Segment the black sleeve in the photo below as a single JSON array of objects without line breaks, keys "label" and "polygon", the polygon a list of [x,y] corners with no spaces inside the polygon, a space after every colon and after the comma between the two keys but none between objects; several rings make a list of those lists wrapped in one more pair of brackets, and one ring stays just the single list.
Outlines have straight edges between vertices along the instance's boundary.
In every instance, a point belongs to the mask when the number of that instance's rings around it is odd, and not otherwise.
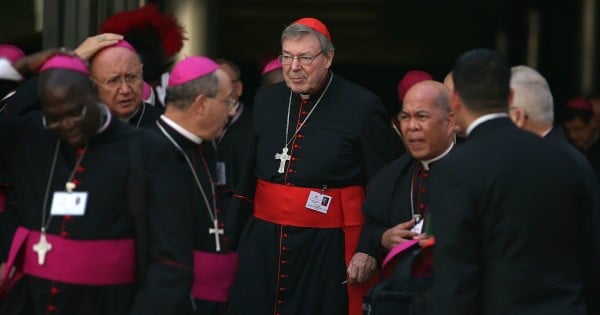
[{"label": "black sleeve", "polygon": [[191,217],[191,190],[187,189],[188,185],[186,166],[178,151],[163,138],[151,131],[143,132],[147,137],[144,148],[146,186],[147,236],[148,247],[146,273],[130,314],[182,314],[190,299],[191,286],[193,281],[193,249]]}]

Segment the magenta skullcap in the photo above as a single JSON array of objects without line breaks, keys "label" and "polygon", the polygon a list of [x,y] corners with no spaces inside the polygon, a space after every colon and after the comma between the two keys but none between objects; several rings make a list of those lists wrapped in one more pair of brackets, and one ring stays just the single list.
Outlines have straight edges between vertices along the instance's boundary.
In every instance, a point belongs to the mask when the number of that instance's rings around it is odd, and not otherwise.
[{"label": "magenta skullcap", "polygon": [[577,98],[570,99],[567,103],[567,107],[573,109],[580,110],[588,112],[592,112],[592,106],[591,102],[587,99],[583,97],[575,97]]},{"label": "magenta skullcap", "polygon": [[432,76],[428,73],[424,71],[418,70],[411,70],[406,73],[400,81],[398,85],[398,99],[402,102],[405,95],[408,90],[414,85],[419,82],[428,80],[432,80]]},{"label": "magenta skullcap", "polygon": [[11,63],[16,61],[24,57],[25,55],[23,51],[18,47],[13,45],[7,44],[2,44],[4,45],[0,45],[0,58],[3,57],[9,60]]},{"label": "magenta skullcap", "polygon": [[201,56],[190,56],[178,62],[171,71],[168,84],[168,87],[172,87],[180,85],[214,72],[220,67],[216,62],[209,58]]},{"label": "magenta skullcap", "polygon": [[88,67],[82,59],[77,56],[69,55],[54,55],[47,60],[41,67],[39,71],[40,73],[47,70],[54,69],[63,69],[76,71],[84,74],[89,75]]},{"label": "magenta skullcap", "polygon": [[272,71],[276,69],[282,68],[282,65],[279,59],[277,58],[275,58],[267,63],[264,68],[261,74],[261,75],[265,75],[267,73]]}]

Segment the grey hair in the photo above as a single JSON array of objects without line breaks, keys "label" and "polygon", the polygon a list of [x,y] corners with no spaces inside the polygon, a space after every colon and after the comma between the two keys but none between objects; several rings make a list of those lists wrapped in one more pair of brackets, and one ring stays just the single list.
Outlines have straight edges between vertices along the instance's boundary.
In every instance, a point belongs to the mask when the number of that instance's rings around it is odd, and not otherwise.
[{"label": "grey hair", "polygon": [[213,97],[218,93],[219,85],[219,81],[215,71],[212,73],[177,86],[167,88],[165,102],[169,106],[174,106],[180,109],[185,109],[191,105],[196,97],[201,94],[211,97]]},{"label": "grey hair", "polygon": [[291,24],[284,29],[281,36],[281,43],[290,38],[301,38],[307,35],[312,34],[316,36],[319,40],[322,52],[325,54],[328,54],[334,51],[335,49],[331,41],[322,34],[307,26],[299,24]]},{"label": "grey hair", "polygon": [[510,85],[513,90],[513,100],[510,106],[522,108],[527,114],[529,119],[538,122],[548,124],[553,124],[554,120],[554,108],[553,97],[546,79],[538,72],[532,68],[522,65],[511,67],[511,76]]}]

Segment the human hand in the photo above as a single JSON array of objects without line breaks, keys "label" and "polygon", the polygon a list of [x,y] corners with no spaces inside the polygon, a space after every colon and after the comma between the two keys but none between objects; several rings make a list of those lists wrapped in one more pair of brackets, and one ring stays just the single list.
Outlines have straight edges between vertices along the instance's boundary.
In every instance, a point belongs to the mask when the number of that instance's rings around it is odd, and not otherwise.
[{"label": "human hand", "polygon": [[348,283],[351,284],[363,283],[371,278],[376,268],[376,259],[368,254],[357,252],[352,258],[347,269],[348,279]]},{"label": "human hand", "polygon": [[72,53],[64,49],[51,48],[23,57],[16,61],[12,64],[15,69],[22,75],[26,77],[27,76],[38,72],[39,68],[51,57],[57,54],[61,54],[72,55]]},{"label": "human hand", "polygon": [[404,241],[414,239],[412,238],[419,234],[410,230],[415,224],[414,218],[410,220],[399,224],[385,231],[382,236],[381,240],[381,244],[385,249],[390,250],[395,246],[400,243]]},{"label": "human hand", "polygon": [[104,48],[116,44],[120,40],[124,38],[122,35],[113,33],[105,33],[97,35],[88,37],[73,51],[83,59],[88,61],[93,56],[99,51]]}]

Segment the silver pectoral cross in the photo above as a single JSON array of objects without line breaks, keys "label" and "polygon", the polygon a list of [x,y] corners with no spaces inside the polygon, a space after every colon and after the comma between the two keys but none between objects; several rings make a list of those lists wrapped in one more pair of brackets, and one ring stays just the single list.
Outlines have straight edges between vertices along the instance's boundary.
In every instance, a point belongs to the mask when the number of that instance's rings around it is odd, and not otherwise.
[{"label": "silver pectoral cross", "polygon": [[38,264],[40,265],[44,265],[45,263],[45,257],[47,253],[48,252],[52,249],[52,245],[51,244],[47,242],[44,229],[41,231],[39,242],[33,245],[33,251],[37,252],[38,258]]},{"label": "silver pectoral cross", "polygon": [[279,159],[280,161],[279,170],[278,168],[278,173],[284,173],[285,163],[285,162],[290,160],[291,156],[287,154],[288,150],[287,146],[282,149],[282,153],[276,153],[275,155],[275,159]]},{"label": "silver pectoral cross", "polygon": [[213,219],[213,224],[214,228],[209,228],[209,234],[213,234],[215,235],[216,251],[219,252],[221,251],[220,245],[220,241],[219,236],[220,235],[224,234],[224,230],[218,228],[218,221],[216,218],[214,221]]}]

